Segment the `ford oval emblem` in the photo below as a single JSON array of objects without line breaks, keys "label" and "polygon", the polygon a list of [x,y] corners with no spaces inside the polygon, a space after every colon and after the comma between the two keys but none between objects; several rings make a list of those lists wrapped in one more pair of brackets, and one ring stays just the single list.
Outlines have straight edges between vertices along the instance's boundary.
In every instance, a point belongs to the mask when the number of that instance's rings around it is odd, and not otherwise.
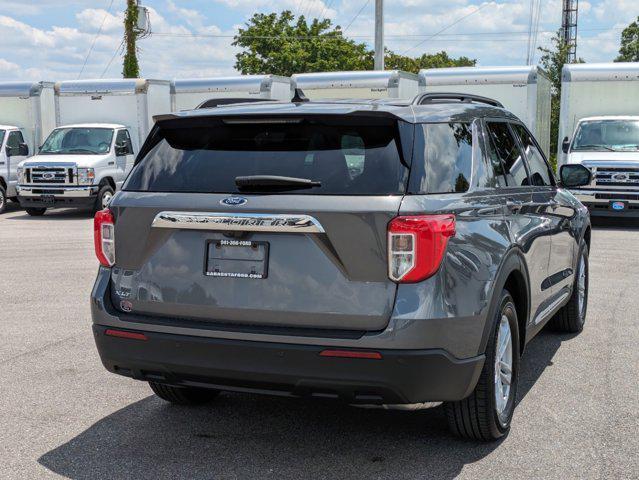
[{"label": "ford oval emblem", "polygon": [[615,210],[624,210],[625,208],[625,204],[622,202],[613,202],[612,204],[612,208]]},{"label": "ford oval emblem", "polygon": [[225,205],[232,206],[236,206],[243,205],[247,203],[247,199],[243,197],[235,196],[231,196],[233,197],[228,197],[220,201],[220,203]]}]

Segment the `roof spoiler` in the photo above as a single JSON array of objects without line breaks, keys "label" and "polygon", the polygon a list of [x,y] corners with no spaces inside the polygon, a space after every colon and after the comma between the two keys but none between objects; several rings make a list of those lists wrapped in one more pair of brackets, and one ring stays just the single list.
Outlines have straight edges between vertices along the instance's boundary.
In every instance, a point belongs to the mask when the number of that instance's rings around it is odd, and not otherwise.
[{"label": "roof spoiler", "polygon": [[451,101],[455,101],[465,103],[481,103],[500,108],[504,108],[503,104],[496,100],[490,98],[472,94],[454,93],[445,93],[424,93],[417,95],[413,101],[413,105],[423,105],[433,103],[447,103]]},{"label": "roof spoiler", "polygon": [[221,106],[240,104],[246,103],[267,102],[273,102],[277,100],[249,97],[251,98],[215,98],[207,100],[203,102],[195,108],[198,109],[215,108]]}]

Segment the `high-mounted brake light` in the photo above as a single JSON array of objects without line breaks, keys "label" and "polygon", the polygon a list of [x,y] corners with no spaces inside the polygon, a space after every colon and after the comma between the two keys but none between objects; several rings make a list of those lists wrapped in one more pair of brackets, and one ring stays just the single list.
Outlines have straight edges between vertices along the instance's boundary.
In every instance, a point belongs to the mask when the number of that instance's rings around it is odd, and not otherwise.
[{"label": "high-mounted brake light", "polygon": [[422,281],[433,275],[439,268],[444,255],[449,238],[455,235],[455,216],[451,214],[438,215],[401,216],[395,218],[388,224],[388,250],[389,278],[395,282],[404,283],[413,283]]},{"label": "high-mounted brake light", "polygon": [[101,265],[108,267],[114,266],[115,260],[114,218],[112,212],[107,208],[96,213],[94,219],[94,242],[96,255]]}]

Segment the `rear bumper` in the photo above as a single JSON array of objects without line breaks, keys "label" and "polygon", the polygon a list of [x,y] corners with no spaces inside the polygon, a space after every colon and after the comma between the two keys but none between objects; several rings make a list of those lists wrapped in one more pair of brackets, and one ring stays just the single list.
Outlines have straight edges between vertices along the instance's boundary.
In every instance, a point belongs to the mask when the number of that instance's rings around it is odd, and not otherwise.
[{"label": "rear bumper", "polygon": [[74,207],[91,207],[95,202],[99,187],[94,185],[88,186],[68,186],[64,187],[48,186],[27,186],[19,185],[17,188],[18,200],[23,208],[34,207],[32,208]]},{"label": "rear bumper", "polygon": [[[624,191],[624,192],[609,190],[595,190],[579,189],[572,191],[576,198],[580,200],[589,210],[592,216],[599,216],[622,217],[634,216],[639,217],[639,191],[633,192]],[[623,202],[624,208],[620,210],[612,209],[611,202]]]},{"label": "rear bumper", "polygon": [[432,401],[459,400],[469,395],[476,384],[484,362],[484,355],[461,360],[456,359],[443,350],[375,350],[382,355],[382,359],[336,358],[319,356],[328,347],[196,337],[145,331],[146,341],[106,336],[107,326],[94,325],[92,330],[103,365],[111,372],[141,380],[148,380],[175,385],[194,386],[236,391],[246,391],[289,396],[335,398],[351,403],[414,403]]}]

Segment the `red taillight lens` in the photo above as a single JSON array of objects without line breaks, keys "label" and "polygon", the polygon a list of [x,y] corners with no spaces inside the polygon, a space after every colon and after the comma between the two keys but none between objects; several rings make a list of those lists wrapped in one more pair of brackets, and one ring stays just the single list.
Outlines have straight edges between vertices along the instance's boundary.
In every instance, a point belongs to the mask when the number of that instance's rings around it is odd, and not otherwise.
[{"label": "red taillight lens", "polygon": [[105,335],[120,338],[122,338],[145,341],[149,338],[144,334],[135,332],[119,330],[112,329],[108,329],[105,331]]},{"label": "red taillight lens", "polygon": [[349,358],[372,359],[382,359],[382,355],[378,352],[370,351],[344,350],[323,350],[319,355],[324,357],[345,358]]},{"label": "red taillight lens", "polygon": [[101,265],[109,267],[113,266],[115,262],[114,223],[114,218],[110,209],[105,209],[96,213],[94,219],[94,242],[96,255]]},{"label": "red taillight lens", "polygon": [[438,270],[444,255],[449,238],[455,235],[455,216],[451,214],[444,215],[402,216],[393,219],[388,225],[388,248],[389,278],[394,281],[402,283],[412,283],[421,281],[431,276]]}]

